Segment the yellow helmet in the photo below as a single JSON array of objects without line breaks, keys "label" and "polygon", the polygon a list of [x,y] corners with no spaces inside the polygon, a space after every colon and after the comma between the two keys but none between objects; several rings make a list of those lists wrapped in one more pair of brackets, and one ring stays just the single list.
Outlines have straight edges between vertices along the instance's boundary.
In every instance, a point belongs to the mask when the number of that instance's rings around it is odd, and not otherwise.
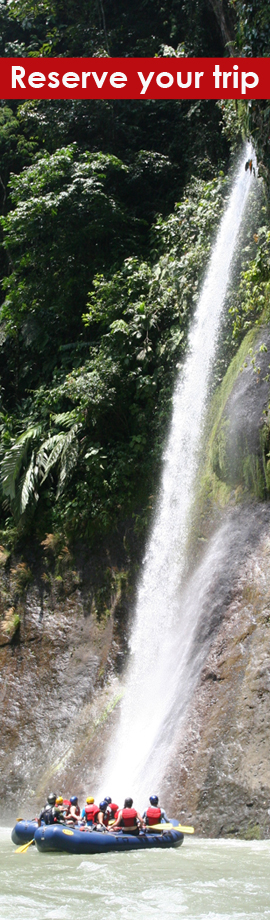
[{"label": "yellow helmet", "polygon": [[86,799],[86,803],[89,804],[93,804],[94,802],[94,798],[92,797],[87,797]]},{"label": "yellow helmet", "polygon": [[58,805],[62,805],[63,803],[63,798],[64,797],[60,796],[58,798],[57,796],[56,803],[54,804]]}]

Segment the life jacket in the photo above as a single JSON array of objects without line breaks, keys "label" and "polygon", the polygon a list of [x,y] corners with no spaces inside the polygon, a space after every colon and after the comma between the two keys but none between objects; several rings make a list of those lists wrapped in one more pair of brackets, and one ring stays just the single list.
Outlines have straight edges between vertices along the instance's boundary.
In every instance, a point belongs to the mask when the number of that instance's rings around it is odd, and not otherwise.
[{"label": "life jacket", "polygon": [[119,810],[119,806],[115,803],[110,803],[107,810],[111,813],[112,818],[115,818],[116,814]]},{"label": "life jacket", "polygon": [[94,823],[100,809],[99,808],[95,803],[91,804],[86,804],[85,807],[85,815],[87,822],[92,822]]},{"label": "life jacket", "polygon": [[161,819],[161,810],[159,807],[149,806],[146,812],[146,821],[147,825],[152,826],[152,825],[159,824]]},{"label": "life jacket", "polygon": [[[116,820],[118,815],[119,810],[119,806],[115,803],[111,803],[107,808],[106,813],[107,822],[111,821],[112,820]],[[105,824],[105,819],[104,822]]]},{"label": "life jacket", "polygon": [[40,816],[41,821],[43,821],[46,825],[50,825],[54,823],[54,807],[50,806],[51,805],[46,805],[43,811]]},{"label": "life jacket", "polygon": [[123,808],[122,813],[121,821],[121,825],[128,828],[137,828],[137,824],[136,820],[137,816],[137,811],[133,808]]}]

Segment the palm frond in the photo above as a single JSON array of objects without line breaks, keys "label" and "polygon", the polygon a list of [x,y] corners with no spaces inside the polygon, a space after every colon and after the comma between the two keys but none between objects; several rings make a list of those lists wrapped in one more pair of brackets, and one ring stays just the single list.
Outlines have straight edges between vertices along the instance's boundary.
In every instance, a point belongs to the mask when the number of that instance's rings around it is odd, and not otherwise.
[{"label": "palm frond", "polygon": [[5,454],[0,465],[2,485],[4,495],[8,496],[12,501],[15,497],[16,489],[16,483],[23,463],[26,458],[29,442],[30,442],[40,436],[41,430],[41,426],[32,426],[22,433],[16,440],[10,449]]},{"label": "palm frond", "polygon": [[68,477],[73,470],[76,465],[78,457],[79,449],[78,441],[74,439],[66,448],[63,452],[61,458],[61,465],[59,478],[58,482],[56,498],[58,499],[62,492],[64,488],[65,483]]},{"label": "palm frond", "polygon": [[21,485],[20,508],[21,514],[23,514],[30,501],[34,498],[36,502],[39,497],[38,493],[36,489],[36,477],[37,469],[35,461],[35,453],[33,450],[31,457],[29,465],[24,475]]},{"label": "palm frond", "polygon": [[[36,463],[39,471],[39,475],[43,477],[41,481],[43,482],[47,477],[48,469],[47,469],[50,459],[52,451],[59,442],[59,434],[55,434],[48,437],[42,444],[37,453],[36,458]],[[62,432],[60,436],[62,436]]]},{"label": "palm frond", "polygon": [[44,482],[53,466],[57,463],[60,458],[62,463],[70,446],[75,439],[78,431],[81,426],[77,423],[67,432],[61,432],[58,434],[53,436],[45,442],[42,446],[44,452],[43,455],[45,459],[45,452],[49,450],[49,453],[44,468],[42,483]]}]

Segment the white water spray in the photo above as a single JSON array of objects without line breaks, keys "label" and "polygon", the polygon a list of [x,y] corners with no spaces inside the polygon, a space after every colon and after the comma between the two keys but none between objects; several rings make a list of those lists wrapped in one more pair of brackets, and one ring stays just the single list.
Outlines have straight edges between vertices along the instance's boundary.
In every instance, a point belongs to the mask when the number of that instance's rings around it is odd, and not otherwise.
[{"label": "white water spray", "polygon": [[105,769],[101,791],[108,787],[115,800],[122,802],[124,795],[133,795],[141,801],[144,795],[145,801],[163,776],[174,729],[170,717],[175,702],[179,712],[179,701],[186,705],[189,684],[191,643],[202,607],[200,580],[197,584],[197,602],[187,603],[187,592],[179,593],[184,566],[184,554],[189,512],[191,505],[210,375],[234,250],[248,195],[251,180],[243,168],[251,151],[246,150],[222,220],[189,336],[187,357],[174,394],[171,429],[165,454],[160,496],[153,528],[147,550],[138,591],[136,613],[131,640],[131,656],[119,725]]}]

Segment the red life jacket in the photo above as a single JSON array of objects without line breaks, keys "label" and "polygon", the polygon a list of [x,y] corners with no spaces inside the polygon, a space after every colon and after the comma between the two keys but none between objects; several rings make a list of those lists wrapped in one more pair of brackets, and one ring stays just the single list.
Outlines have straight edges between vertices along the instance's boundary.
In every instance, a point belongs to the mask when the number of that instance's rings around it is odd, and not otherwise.
[{"label": "red life jacket", "polygon": [[123,821],[123,826],[129,828],[137,828],[137,824],[136,820],[137,816],[137,811],[133,808],[123,808],[122,812],[121,823],[121,825]]},{"label": "red life jacket", "polygon": [[119,806],[115,803],[110,803],[112,804],[108,805],[106,813],[106,817],[108,814],[108,820],[115,820],[117,816],[117,814],[119,810]]},{"label": "red life jacket", "polygon": [[161,809],[158,807],[149,806],[146,812],[146,821],[149,826],[155,825],[160,823],[161,815]]},{"label": "red life jacket", "polygon": [[90,821],[95,822],[95,819],[99,813],[99,807],[94,803],[92,804],[86,804],[85,809],[85,814],[87,822]]}]

